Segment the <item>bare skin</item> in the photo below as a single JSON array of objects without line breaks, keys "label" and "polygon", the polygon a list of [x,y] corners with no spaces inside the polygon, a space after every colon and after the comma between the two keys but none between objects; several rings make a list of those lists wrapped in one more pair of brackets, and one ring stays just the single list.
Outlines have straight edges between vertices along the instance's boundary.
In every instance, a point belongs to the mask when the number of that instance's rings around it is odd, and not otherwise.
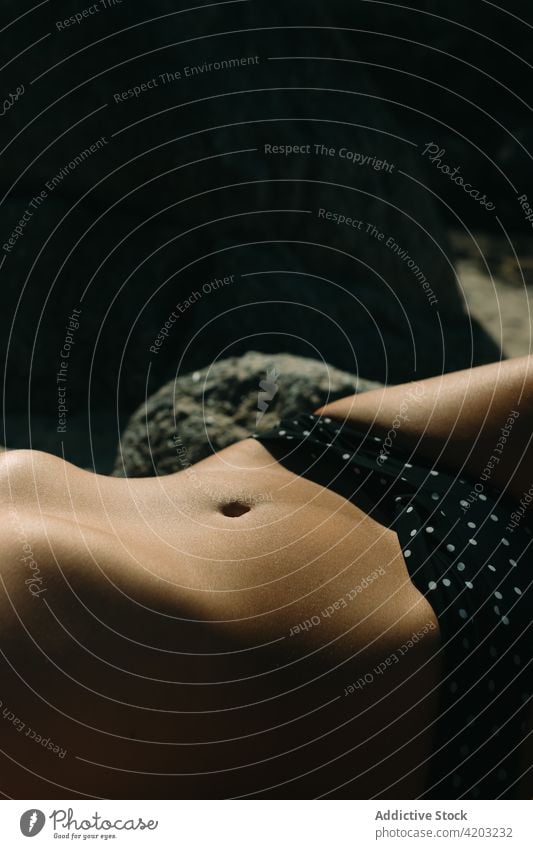
[{"label": "bare skin", "polygon": [[[11,452],[3,460],[4,518],[0,540],[3,586],[1,595],[3,704],[27,725],[20,732],[6,721],[0,725],[4,792],[11,796],[81,794],[127,798],[222,797],[259,794],[306,798],[325,795],[413,797],[423,788],[430,750],[439,672],[437,627],[370,685],[345,696],[346,689],[404,645],[416,630],[437,621],[430,607],[410,582],[396,536],[339,496],[285,470],[256,440],[246,440],[195,466],[193,476],[185,471],[162,479],[124,480],[96,476],[40,452]],[[318,626],[290,636],[291,629],[343,598],[379,567],[383,575]],[[33,598],[23,582],[31,572],[21,557],[28,541],[45,591]],[[60,759],[25,736],[27,726],[69,751]],[[238,496],[251,509],[239,516],[227,516],[221,511]]]},{"label": "bare skin", "polygon": [[[163,478],[123,480],[93,475],[42,452],[10,452],[1,460],[0,593],[2,707],[16,718],[0,724],[3,793],[14,797],[209,798],[257,795],[303,798],[331,795],[359,798],[416,798],[425,787],[438,705],[440,630],[433,610],[412,584],[395,534],[335,493],[288,472],[256,440],[245,440],[183,472]],[[383,409],[382,427],[390,427],[390,413],[397,414],[398,387],[392,387],[373,405],[367,394],[325,408],[323,412],[369,425]],[[421,628],[427,634],[394,664],[386,663]],[[63,757],[43,748],[27,728],[67,751]],[[408,438],[417,441],[417,429],[431,428],[430,415],[422,411]],[[381,663],[387,672],[354,689]],[[377,569],[377,576],[362,592],[353,592]],[[463,430],[457,443],[459,455],[467,441]],[[435,441],[446,426],[439,420]],[[480,424],[473,418],[474,437]]]},{"label": "bare skin", "polygon": [[[454,472],[464,472],[476,480],[488,472],[492,485],[523,504],[530,512],[533,508],[533,501],[523,498],[533,490],[533,355],[502,362],[345,398],[324,407],[317,412],[383,436],[391,433],[392,423],[402,410],[405,417],[400,420],[401,426],[392,432],[391,441],[406,449],[422,462],[436,463]],[[519,798],[533,798],[533,707],[529,713],[528,725],[521,748],[521,767],[522,777],[519,787]]]},{"label": "bare skin", "polygon": [[[319,412],[364,428],[371,427],[379,434],[388,433],[403,404],[406,415],[394,436],[394,442],[409,450],[422,461],[435,462],[455,472],[463,470],[476,479],[494,454],[497,460],[491,469],[491,483],[518,501],[533,482],[533,357],[527,356],[407,384],[380,389],[342,399],[323,408]],[[513,412],[517,413],[501,453],[494,453],[501,437],[501,430]]]}]

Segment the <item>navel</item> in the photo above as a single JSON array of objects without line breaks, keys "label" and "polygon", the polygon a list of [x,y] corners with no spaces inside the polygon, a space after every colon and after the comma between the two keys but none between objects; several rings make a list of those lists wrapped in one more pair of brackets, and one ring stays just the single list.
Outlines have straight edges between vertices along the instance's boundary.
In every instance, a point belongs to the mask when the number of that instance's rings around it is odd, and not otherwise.
[{"label": "navel", "polygon": [[249,512],[251,508],[250,505],[237,500],[232,501],[220,506],[220,512],[225,516],[231,518],[237,518]]}]

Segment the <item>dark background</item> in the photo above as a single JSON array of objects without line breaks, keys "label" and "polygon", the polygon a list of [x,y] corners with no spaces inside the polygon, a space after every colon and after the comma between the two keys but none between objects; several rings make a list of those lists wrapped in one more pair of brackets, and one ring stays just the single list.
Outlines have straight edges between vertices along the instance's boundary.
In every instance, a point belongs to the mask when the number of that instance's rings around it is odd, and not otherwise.
[{"label": "dark background", "polygon": [[[497,359],[501,349],[467,312],[456,280],[449,231],[460,232],[476,253],[478,231],[513,244],[531,231],[516,197],[531,190],[531,45],[533,14],[531,3],[443,2],[232,2],[216,5],[126,0],[60,32],[55,23],[89,7],[91,3],[50,2],[39,5],[4,0],[0,12],[2,58],[0,100],[24,84],[25,94],[0,118],[1,243],[5,243],[32,199],[74,157],[103,135],[109,143],[67,175],[36,211],[11,253],[1,252],[4,443],[11,447],[33,445],[106,470],[124,422],[149,393],[176,376],[248,350],[293,353],[320,359],[368,379],[398,382]],[[205,74],[156,88],[126,102],[114,103],[116,93],[183,66],[248,55],[260,55],[259,65]],[[368,235],[318,220],[320,206],[370,222],[401,246],[426,276],[439,301],[436,309],[404,262]],[[341,146],[394,163],[393,174],[326,157],[265,157],[266,143]],[[57,372],[68,319],[74,308],[83,310],[68,369],[68,421],[66,434],[57,434]],[[205,296],[183,313],[156,356],[149,350],[172,310],[205,282],[233,274],[237,282]],[[429,141],[445,149],[444,160],[496,205],[492,213],[468,196],[420,154]]]}]

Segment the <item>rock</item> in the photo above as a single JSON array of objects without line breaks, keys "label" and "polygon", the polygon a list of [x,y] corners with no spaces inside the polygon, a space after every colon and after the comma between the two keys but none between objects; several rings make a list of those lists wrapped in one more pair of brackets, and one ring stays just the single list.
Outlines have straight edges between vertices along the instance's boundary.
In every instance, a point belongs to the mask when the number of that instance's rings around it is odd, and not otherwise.
[{"label": "rock", "polygon": [[244,357],[221,360],[206,369],[182,376],[162,387],[132,416],[122,437],[114,472],[115,476],[140,477],[171,474],[184,468],[184,456],[188,463],[194,463],[233,443],[246,438],[258,427],[263,430],[273,426],[282,418],[306,411],[311,412],[321,405],[347,395],[377,387],[377,383],[361,379],[316,360],[284,354],[266,355],[250,351]]}]

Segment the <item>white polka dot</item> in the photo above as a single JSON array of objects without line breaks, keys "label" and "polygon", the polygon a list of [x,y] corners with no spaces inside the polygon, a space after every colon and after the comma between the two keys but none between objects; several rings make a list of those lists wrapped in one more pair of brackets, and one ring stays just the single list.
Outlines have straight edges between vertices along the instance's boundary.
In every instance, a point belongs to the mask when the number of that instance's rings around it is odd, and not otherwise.
[{"label": "white polka dot", "polygon": [[380,438],[376,436],[375,438],[374,436],[374,441],[381,442],[381,438]]},{"label": "white polka dot", "polygon": [[521,595],[522,593],[521,589],[515,586],[513,589],[517,595]]},{"label": "white polka dot", "polygon": [[431,590],[433,590],[437,589],[437,585],[436,582],[432,581],[431,580],[428,584],[428,588]]},{"label": "white polka dot", "polygon": [[440,495],[438,494],[439,493],[433,492],[431,496],[432,499],[436,501],[440,499]]},{"label": "white polka dot", "polygon": [[345,461],[350,459],[350,454],[346,453],[342,455],[342,459],[345,460]]},{"label": "white polka dot", "polygon": [[501,592],[497,591],[494,594],[494,595],[498,600],[502,600],[503,598]]},{"label": "white polka dot", "polygon": [[491,514],[490,518],[494,521],[498,521],[499,520],[497,516],[495,514]]},{"label": "white polka dot", "polygon": [[465,500],[464,499],[460,501],[460,505],[465,508],[469,506],[469,503]]},{"label": "white polka dot", "polygon": [[510,545],[509,541],[505,538],[501,538],[503,539],[501,541],[503,545],[508,546]]},{"label": "white polka dot", "polygon": [[496,572],[496,569],[492,564],[488,564],[488,569],[492,571],[492,572]]},{"label": "white polka dot", "polygon": [[330,419],[332,418],[325,418],[324,421],[326,424],[330,424],[332,420]]},{"label": "white polka dot", "polygon": [[512,567],[516,567],[517,563],[514,559],[509,559],[509,562]]},{"label": "white polka dot", "polygon": [[486,501],[488,497],[483,494],[479,494],[479,499],[482,501]]},{"label": "white polka dot", "polygon": [[501,619],[502,624],[507,625],[511,624],[510,623],[510,621],[508,617],[504,615]]},{"label": "white polka dot", "polygon": [[464,571],[465,569],[466,568],[464,563],[463,562],[459,562],[457,565],[458,572],[459,571]]},{"label": "white polka dot", "polygon": [[473,589],[473,586],[472,582],[466,580],[465,585],[468,589]]},{"label": "white polka dot", "polygon": [[409,463],[404,463],[404,467],[407,468],[413,468],[413,466]]},{"label": "white polka dot", "polygon": [[303,435],[305,436],[309,436],[310,434],[310,432],[306,430],[307,431],[303,431]]},{"label": "white polka dot", "polygon": [[414,529],[412,531],[411,529],[410,536],[412,537],[416,536],[418,530]]},{"label": "white polka dot", "polygon": [[430,473],[433,476],[438,476],[439,473],[436,471],[435,470],[431,470]]},{"label": "white polka dot", "polygon": [[467,612],[464,608],[460,608],[462,609],[459,609],[459,616],[464,619],[468,618],[468,616]]},{"label": "white polka dot", "polygon": [[413,507],[411,506],[409,506],[406,511],[406,513],[409,513],[413,511]]},{"label": "white polka dot", "polygon": [[286,435],[286,431],[284,430],[280,430],[279,432],[279,436],[284,436]]},{"label": "white polka dot", "polygon": [[494,608],[494,612],[498,615],[500,615],[500,609],[498,605],[494,605],[493,610]]},{"label": "white polka dot", "polygon": [[447,543],[446,548],[450,553],[453,553],[455,550],[455,546],[452,544],[448,544]]},{"label": "white polka dot", "polygon": [[433,533],[434,531],[434,530],[433,526],[427,526],[425,530],[426,530],[427,533]]},{"label": "white polka dot", "polygon": [[444,578],[442,581],[443,585],[447,587],[448,587],[451,585],[451,581],[447,578]]},{"label": "white polka dot", "polygon": [[469,539],[469,544],[476,546],[477,545],[477,541],[474,539]]},{"label": "white polka dot", "polygon": [[287,440],[293,440],[294,438],[293,436],[289,435],[287,436]]},{"label": "white polka dot", "polygon": [[472,529],[476,528],[476,523],[472,522],[468,522],[468,527]]},{"label": "white polka dot", "polygon": [[404,554],[404,558],[409,558],[411,555],[411,551],[408,549],[407,549],[402,553]]}]

